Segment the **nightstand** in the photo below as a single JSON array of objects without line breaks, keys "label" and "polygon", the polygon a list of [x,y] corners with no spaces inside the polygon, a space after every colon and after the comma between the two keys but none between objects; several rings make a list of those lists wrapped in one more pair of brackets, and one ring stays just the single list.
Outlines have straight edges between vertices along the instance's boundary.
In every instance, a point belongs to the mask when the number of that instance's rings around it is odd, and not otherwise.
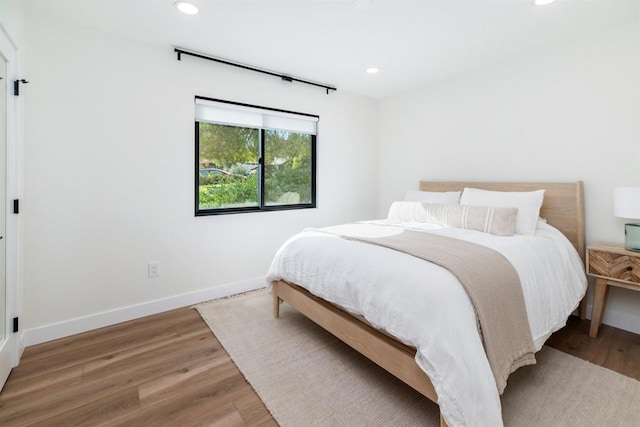
[{"label": "nightstand", "polygon": [[640,252],[634,252],[625,250],[623,245],[598,242],[587,246],[587,274],[596,278],[595,292],[589,336],[595,338],[601,323],[609,286],[615,286],[633,290],[640,291]]}]

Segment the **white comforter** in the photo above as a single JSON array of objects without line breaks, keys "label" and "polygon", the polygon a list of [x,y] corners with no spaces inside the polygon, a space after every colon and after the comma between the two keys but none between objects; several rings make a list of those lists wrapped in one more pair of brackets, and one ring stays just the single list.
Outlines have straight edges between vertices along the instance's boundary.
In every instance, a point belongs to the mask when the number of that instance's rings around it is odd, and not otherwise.
[{"label": "white comforter", "polygon": [[[404,343],[417,348],[416,361],[431,379],[439,398],[440,410],[449,426],[502,426],[500,400],[478,331],[473,306],[459,281],[446,269],[406,254],[386,248],[347,240],[321,232],[306,231],[290,238],[276,254],[267,276],[269,282],[282,279],[303,286],[314,294],[366,319],[373,326],[383,330]],[[500,237],[476,231],[438,227],[415,223],[393,223],[383,220],[371,222],[422,230],[462,239],[487,246],[503,254],[514,266],[520,277],[533,338],[538,351],[551,333],[562,327],[585,293],[587,282],[579,256],[568,240],[556,229],[539,220],[535,236]]]}]

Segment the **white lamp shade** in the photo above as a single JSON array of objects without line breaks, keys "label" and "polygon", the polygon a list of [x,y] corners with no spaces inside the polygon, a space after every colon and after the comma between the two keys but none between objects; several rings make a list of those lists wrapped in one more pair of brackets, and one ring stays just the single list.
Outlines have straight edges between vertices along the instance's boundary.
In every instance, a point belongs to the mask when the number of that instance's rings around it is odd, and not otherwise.
[{"label": "white lamp shade", "polygon": [[640,219],[640,187],[619,187],[614,189],[614,214],[616,217],[636,219]]}]

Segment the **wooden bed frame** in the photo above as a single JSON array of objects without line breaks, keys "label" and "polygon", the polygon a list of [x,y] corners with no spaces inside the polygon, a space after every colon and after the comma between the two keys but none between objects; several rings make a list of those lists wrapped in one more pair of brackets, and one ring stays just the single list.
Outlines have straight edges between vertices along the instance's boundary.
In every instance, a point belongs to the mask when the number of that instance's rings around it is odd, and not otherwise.
[{"label": "wooden bed frame", "polygon": [[[275,318],[279,317],[279,306],[284,301],[365,356],[437,404],[437,395],[429,378],[418,366],[415,361],[416,349],[405,345],[391,338],[330,303],[315,296],[303,288],[284,281],[275,281],[273,285],[273,308]],[[544,202],[539,215],[564,234],[575,247],[583,261],[585,256],[585,234],[583,185],[581,181],[573,183],[488,183],[466,182],[431,182],[421,181],[418,188],[423,191],[462,191],[465,186],[495,191],[530,191],[545,189]],[[580,305],[580,317],[584,319],[586,305],[584,299]],[[440,416],[440,426],[446,426],[445,420]]]}]

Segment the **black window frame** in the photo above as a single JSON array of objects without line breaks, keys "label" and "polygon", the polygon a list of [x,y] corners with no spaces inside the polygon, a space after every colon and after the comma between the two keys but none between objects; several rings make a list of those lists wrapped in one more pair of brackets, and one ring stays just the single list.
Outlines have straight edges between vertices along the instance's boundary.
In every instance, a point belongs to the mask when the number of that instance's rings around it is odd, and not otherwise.
[{"label": "black window frame", "polygon": [[[316,208],[317,153],[317,134],[310,134],[311,140],[311,203],[305,203],[282,205],[265,205],[264,194],[265,183],[264,168],[265,134],[266,128],[259,128],[258,176],[258,206],[235,207],[229,208],[222,208],[200,209],[199,203],[200,149],[200,131],[199,127],[201,122],[196,119],[195,122],[195,190],[194,194],[195,210],[195,217],[204,216],[234,214],[256,212],[268,212]],[[311,114],[297,112],[231,101],[200,96],[194,98],[198,99],[265,110],[302,116],[313,117],[319,119],[319,116]]]}]

